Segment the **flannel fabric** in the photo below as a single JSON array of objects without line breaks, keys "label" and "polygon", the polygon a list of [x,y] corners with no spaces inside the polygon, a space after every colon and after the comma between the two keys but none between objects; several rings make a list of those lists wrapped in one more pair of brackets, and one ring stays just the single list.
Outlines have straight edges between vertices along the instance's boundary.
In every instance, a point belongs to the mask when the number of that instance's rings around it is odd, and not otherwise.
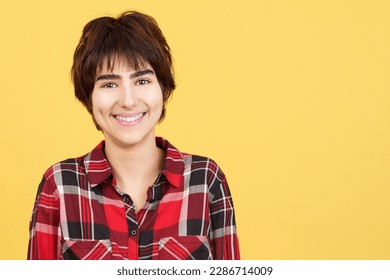
[{"label": "flannel fabric", "polygon": [[30,224],[30,236],[28,252],[28,259],[240,259],[233,204],[228,185],[224,174],[214,161],[208,158],[182,153],[174,147],[165,139],[156,137],[156,145],[165,151],[166,156],[164,169],[160,173],[154,184],[148,189],[146,203],[137,213],[130,197],[119,190],[104,152],[104,140],[88,154],[78,158],[65,160],[54,165],[46,171],[39,186]]}]

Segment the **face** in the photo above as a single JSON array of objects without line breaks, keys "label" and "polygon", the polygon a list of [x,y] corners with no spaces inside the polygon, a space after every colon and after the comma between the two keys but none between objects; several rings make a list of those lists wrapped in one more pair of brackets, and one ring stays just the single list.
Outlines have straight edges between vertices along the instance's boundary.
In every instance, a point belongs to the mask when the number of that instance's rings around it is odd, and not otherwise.
[{"label": "face", "polygon": [[159,120],[162,112],[163,102],[162,91],[157,78],[151,66],[147,64],[139,70],[132,69],[125,64],[115,61],[115,68],[111,71],[104,69],[99,73],[97,73],[94,88],[92,94],[92,110],[94,118],[101,129],[104,135],[106,143],[121,146],[132,146],[144,143],[153,143],[155,146],[155,127]]}]

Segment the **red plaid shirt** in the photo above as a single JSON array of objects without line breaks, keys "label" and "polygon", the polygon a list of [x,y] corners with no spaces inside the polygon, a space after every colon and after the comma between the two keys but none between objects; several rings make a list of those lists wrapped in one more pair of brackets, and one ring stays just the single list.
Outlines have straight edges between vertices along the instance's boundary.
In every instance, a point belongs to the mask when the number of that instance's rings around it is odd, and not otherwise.
[{"label": "red plaid shirt", "polygon": [[52,166],[44,175],[39,187],[30,224],[30,236],[28,254],[28,259],[240,259],[233,204],[225,176],[215,162],[208,158],[182,153],[162,138],[156,138],[157,146],[166,151],[165,165],[155,182],[148,190],[146,203],[137,213],[130,197],[119,191],[104,152],[104,141],[88,154],[79,158],[66,160]]}]

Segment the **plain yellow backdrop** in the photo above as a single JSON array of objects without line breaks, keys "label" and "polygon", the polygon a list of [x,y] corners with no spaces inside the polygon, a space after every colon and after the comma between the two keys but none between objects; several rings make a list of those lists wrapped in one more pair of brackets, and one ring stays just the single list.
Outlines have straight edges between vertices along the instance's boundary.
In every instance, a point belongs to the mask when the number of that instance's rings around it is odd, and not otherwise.
[{"label": "plain yellow backdrop", "polygon": [[0,259],[26,259],[28,238],[28,225],[38,184],[44,171],[54,162],[88,153],[103,137],[96,131],[88,113],[74,98],[70,74],[73,53],[84,25],[93,18],[106,15],[117,15],[126,10],[137,10],[152,15],[158,22],[172,48],[178,86],[169,104],[167,117],[157,130],[158,135],[164,136],[182,151],[209,156],[216,160],[226,173],[234,199],[242,257],[246,259],[390,259],[390,84],[390,1],[372,0],[368,1],[252,0],[231,1],[129,0],[69,0],[65,1],[39,0],[19,0],[1,2],[0,32],[1,152],[0,239],[3,243],[0,250]]}]

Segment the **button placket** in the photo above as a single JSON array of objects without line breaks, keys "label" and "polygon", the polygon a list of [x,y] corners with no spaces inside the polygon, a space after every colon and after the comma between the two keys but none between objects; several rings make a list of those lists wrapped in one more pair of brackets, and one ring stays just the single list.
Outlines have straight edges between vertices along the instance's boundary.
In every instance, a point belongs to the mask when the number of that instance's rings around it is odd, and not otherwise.
[{"label": "button placket", "polygon": [[138,224],[136,215],[135,211],[135,207],[129,195],[125,194],[123,197],[123,201],[126,209],[126,217],[128,225],[129,235],[131,237],[136,237],[138,233]]}]

